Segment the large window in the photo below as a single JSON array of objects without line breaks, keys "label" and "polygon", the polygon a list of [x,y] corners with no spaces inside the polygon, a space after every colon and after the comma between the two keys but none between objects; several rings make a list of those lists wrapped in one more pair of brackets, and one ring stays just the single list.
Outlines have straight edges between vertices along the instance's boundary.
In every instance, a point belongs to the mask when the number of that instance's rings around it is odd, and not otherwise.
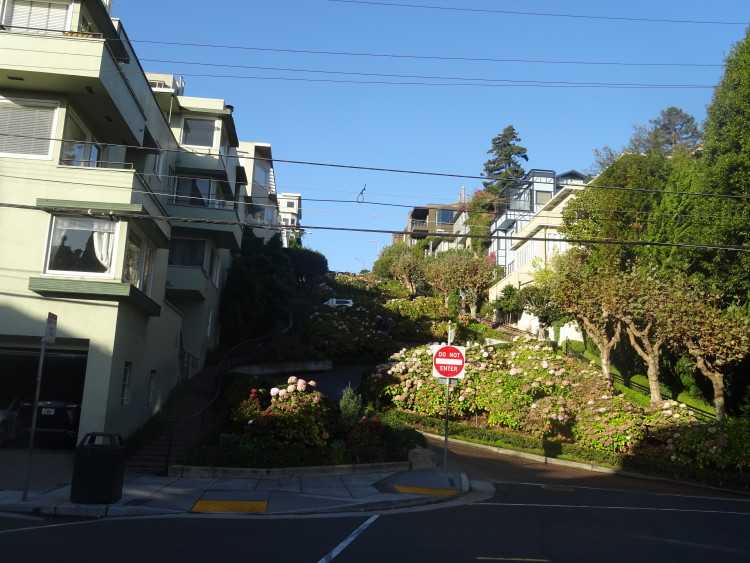
[{"label": "large window", "polygon": [[155,252],[155,248],[146,240],[132,230],[129,230],[125,253],[125,262],[123,272],[123,279],[142,291],[148,295],[150,291],[151,274],[153,267]]},{"label": "large window", "polygon": [[253,182],[260,184],[262,186],[267,190],[269,189],[270,177],[270,170],[261,164],[260,162],[256,161],[254,165],[253,178]]},{"label": "large window", "polygon": [[33,158],[51,158],[52,142],[57,107],[56,103],[28,100],[11,100],[0,97],[0,156],[17,156]]},{"label": "large window", "polygon": [[206,178],[193,178],[181,177],[177,179],[175,203],[183,205],[189,205],[216,208],[231,208],[234,206],[233,195],[227,183],[222,181]]},{"label": "large window", "polygon": [[58,34],[66,29],[70,2],[68,0],[62,1],[50,1],[8,0],[3,21],[4,26],[13,30],[42,34]]},{"label": "large window", "polygon": [[184,118],[182,136],[182,144],[187,145],[201,147],[213,147],[214,143],[215,124],[215,120],[211,119],[188,118]]},{"label": "large window", "polygon": [[46,273],[60,273],[99,277],[111,277],[113,269],[113,260],[114,242],[117,223],[111,221],[88,218],[68,217],[59,217],[54,217],[48,249]]},{"label": "large window", "polygon": [[437,224],[451,224],[455,215],[456,211],[449,209],[437,209],[437,215],[436,220]]},{"label": "large window", "polygon": [[206,240],[198,239],[186,239],[172,238],[170,244],[169,265],[185,266],[204,267],[206,254]]},{"label": "large window", "polygon": [[65,127],[64,138],[61,154],[61,163],[66,165],[75,166],[94,167],[98,166],[102,151],[101,147],[95,140],[92,135],[72,113],[69,113]]}]

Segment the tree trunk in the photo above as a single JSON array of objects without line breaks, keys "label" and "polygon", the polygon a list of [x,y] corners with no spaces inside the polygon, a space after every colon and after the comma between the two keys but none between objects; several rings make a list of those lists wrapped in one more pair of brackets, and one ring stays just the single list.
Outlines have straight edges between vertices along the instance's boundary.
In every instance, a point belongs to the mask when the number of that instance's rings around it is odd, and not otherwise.
[{"label": "tree trunk", "polygon": [[617,321],[613,336],[608,335],[606,326],[601,327],[594,325],[587,317],[579,316],[586,332],[598,348],[600,353],[601,365],[602,371],[609,381],[613,382],[611,371],[611,355],[613,350],[620,339],[622,324]]},{"label": "tree trunk", "polygon": [[662,339],[658,338],[652,342],[649,337],[651,329],[650,322],[641,332],[637,329],[631,319],[622,319],[626,326],[626,331],[632,346],[638,354],[645,361],[647,368],[647,376],[649,384],[651,404],[656,405],[662,402],[663,398],[661,393],[659,377],[660,373],[659,363],[661,347],[663,343]]},{"label": "tree trunk", "polygon": [[715,362],[708,361],[702,353],[700,347],[694,344],[688,343],[688,351],[693,357],[700,372],[709,379],[712,384],[714,395],[714,404],[716,419],[720,420],[724,419],[726,412],[724,390],[724,375],[718,368]]}]

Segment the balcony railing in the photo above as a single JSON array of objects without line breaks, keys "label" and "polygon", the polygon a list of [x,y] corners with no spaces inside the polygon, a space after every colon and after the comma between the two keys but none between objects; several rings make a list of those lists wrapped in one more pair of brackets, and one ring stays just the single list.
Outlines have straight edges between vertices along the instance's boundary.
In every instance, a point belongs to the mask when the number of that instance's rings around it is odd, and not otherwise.
[{"label": "balcony railing", "polygon": [[63,141],[60,160],[61,165],[69,166],[99,168],[126,169],[134,169],[133,162],[121,162],[108,160],[109,146],[96,143],[72,141]]},{"label": "balcony railing", "polygon": [[65,36],[87,38],[102,38],[104,34],[86,31],[76,30],[69,30],[53,29],[29,27],[16,26],[4,24],[0,24],[0,30],[24,33],[38,35],[50,35]]}]

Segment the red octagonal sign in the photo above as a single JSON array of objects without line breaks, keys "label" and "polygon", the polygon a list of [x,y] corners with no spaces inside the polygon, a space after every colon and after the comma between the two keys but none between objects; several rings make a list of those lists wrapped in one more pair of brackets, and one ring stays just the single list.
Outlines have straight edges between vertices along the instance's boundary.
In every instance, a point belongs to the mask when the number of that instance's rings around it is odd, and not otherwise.
[{"label": "red octagonal sign", "polygon": [[457,346],[433,346],[433,375],[437,377],[458,378],[463,378],[464,374],[465,360],[465,347]]}]

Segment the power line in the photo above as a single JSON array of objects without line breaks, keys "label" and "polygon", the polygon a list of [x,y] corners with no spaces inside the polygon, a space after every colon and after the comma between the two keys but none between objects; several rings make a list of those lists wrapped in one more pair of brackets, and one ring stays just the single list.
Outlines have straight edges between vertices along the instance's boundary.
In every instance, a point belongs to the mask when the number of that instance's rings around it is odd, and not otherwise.
[{"label": "power line", "polygon": [[[599,244],[633,246],[648,246],[694,248],[717,250],[730,250],[742,252],[750,252],[750,247],[743,246],[639,241],[624,241],[612,239],[580,239],[568,238],[503,236],[499,235],[446,234],[436,233],[429,237],[452,239],[457,238],[503,240],[514,242],[529,241],[552,242],[575,244]],[[237,226],[245,228],[262,228],[272,230],[289,230],[289,226],[260,223],[252,224],[242,221],[188,217],[164,216],[141,214],[132,214],[125,217],[172,222]],[[326,230],[398,235],[403,235],[405,231],[397,231],[385,229],[368,229],[352,227],[339,227],[304,225],[300,224],[293,226],[298,230]],[[8,208],[69,214],[74,213],[68,208],[56,208],[52,206],[38,207],[33,205],[0,203],[0,208]],[[81,212],[79,214],[92,217],[119,218],[116,214],[112,215],[104,212]]]},{"label": "power line", "polygon": [[484,13],[546,17],[603,20],[638,22],[683,24],[724,25],[747,25],[748,22],[709,21],[630,17],[604,16],[538,12],[528,12],[504,10],[438,6],[409,4],[359,0],[328,0],[332,2],[392,7],[436,10]]},{"label": "power line", "polygon": [[528,59],[506,58],[423,55],[388,53],[377,53],[338,51],[324,51],[235,45],[161,41],[157,40],[131,39],[130,43],[139,43],[185,47],[194,47],[220,49],[296,54],[354,57],[389,58],[398,59],[435,60],[448,61],[541,64],[583,65],[602,65],[646,67],[654,66],[659,67],[723,67],[723,64],[679,63],[648,63],[604,61],[561,61],[542,59]]},{"label": "power line", "polygon": [[[295,72],[312,72],[363,76],[384,77],[420,78],[436,80],[467,80],[476,82],[428,82],[424,81],[356,80],[325,78],[215,74],[180,72],[182,76],[209,78],[303,82],[347,84],[406,86],[508,88],[590,88],[613,89],[713,89],[715,85],[699,84],[668,84],[556,81],[515,79],[461,78],[418,76],[420,75],[405,75],[307,70],[299,70]],[[74,67],[64,67],[56,66],[57,71],[80,71],[85,70]],[[26,65],[23,69],[48,69],[48,65]],[[101,72],[119,73],[119,70]],[[214,65],[218,66],[233,66],[231,65]]]}]

